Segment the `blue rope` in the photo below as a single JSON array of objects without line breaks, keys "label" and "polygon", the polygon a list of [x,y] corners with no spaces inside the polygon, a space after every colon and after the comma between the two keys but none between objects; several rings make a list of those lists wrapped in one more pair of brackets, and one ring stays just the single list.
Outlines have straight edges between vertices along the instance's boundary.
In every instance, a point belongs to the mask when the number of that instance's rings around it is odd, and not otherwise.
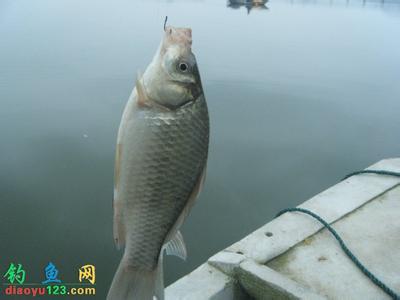
[{"label": "blue rope", "polygon": [[371,174],[386,175],[391,176],[400,177],[400,173],[396,172],[381,170],[360,170],[362,171],[357,171],[349,174],[342,179],[342,181],[352,176],[360,174]]},{"label": "blue rope", "polygon": [[[326,221],[316,214],[307,209],[299,208],[288,208],[280,211],[276,216],[277,217],[287,212],[301,212],[310,215],[324,225],[325,228],[328,229],[335,238],[339,243],[342,249],[345,253],[356,266],[376,285],[380,288],[394,300],[400,300],[400,295],[394,291],[379,279],[366,268],[350,250],[339,235]],[[355,175],[367,173],[370,173],[382,175],[388,175],[393,176],[400,177],[400,173],[388,171],[378,170],[365,170],[354,172],[346,176],[343,180]]]}]

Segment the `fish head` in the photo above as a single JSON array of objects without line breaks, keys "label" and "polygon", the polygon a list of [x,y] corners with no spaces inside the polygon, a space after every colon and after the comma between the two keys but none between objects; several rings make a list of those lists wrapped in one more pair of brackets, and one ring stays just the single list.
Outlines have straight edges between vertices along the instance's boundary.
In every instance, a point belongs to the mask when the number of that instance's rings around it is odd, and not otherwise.
[{"label": "fish head", "polygon": [[170,78],[168,79],[179,84],[192,84],[196,83],[195,69],[196,67],[196,60],[194,55],[191,50],[192,40],[191,29],[185,28],[180,28],[166,27],[166,28],[161,51],[163,68]]},{"label": "fish head", "polygon": [[178,28],[167,26],[165,29],[164,37],[153,61],[144,74],[144,80],[146,91],[151,99],[162,105],[173,109],[195,100],[203,93],[201,82],[196,60],[191,48],[192,44],[192,38],[191,29],[187,28]]}]

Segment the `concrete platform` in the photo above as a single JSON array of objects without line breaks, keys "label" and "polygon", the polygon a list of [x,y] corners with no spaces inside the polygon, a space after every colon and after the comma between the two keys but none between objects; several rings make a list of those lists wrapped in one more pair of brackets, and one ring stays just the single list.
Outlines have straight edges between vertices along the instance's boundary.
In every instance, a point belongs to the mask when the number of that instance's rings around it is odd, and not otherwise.
[{"label": "concrete platform", "polygon": [[[362,274],[343,252],[338,243],[326,229],[322,230],[322,225],[308,215],[295,212],[285,214],[273,220],[238,242],[210,258],[207,262],[191,273],[174,283],[166,289],[166,300],[245,299],[391,299]],[[319,215],[334,227],[360,261],[391,288],[400,294],[400,178],[369,174],[361,174],[343,181],[303,203],[300,207],[308,209]],[[369,168],[400,172],[400,159],[388,159],[379,162]]]}]

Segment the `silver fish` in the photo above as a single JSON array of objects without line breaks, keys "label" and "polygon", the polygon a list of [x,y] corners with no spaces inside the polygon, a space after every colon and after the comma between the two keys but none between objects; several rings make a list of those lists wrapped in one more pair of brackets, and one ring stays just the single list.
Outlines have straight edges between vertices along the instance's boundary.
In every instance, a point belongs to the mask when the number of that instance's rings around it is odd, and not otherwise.
[{"label": "silver fish", "polygon": [[142,300],[164,299],[164,292],[162,259],[164,250],[170,254],[186,259],[186,249],[179,229],[190,210],[202,186],[205,174],[209,141],[209,117],[196,60],[191,48],[192,40],[190,28],[176,28],[168,26],[156,55],[142,76],[138,76],[137,83],[125,108],[118,133],[116,153],[114,193],[114,238],[118,247],[124,247],[124,253],[111,285],[107,300],[133,299]]}]

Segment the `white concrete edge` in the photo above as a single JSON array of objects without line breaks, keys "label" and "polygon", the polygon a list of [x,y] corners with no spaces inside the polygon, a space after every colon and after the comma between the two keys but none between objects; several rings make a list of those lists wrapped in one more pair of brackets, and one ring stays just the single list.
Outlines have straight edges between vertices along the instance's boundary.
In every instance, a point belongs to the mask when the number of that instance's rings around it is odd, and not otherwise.
[{"label": "white concrete edge", "polygon": [[220,271],[205,263],[203,264],[192,272],[180,279],[165,289],[165,300],[192,300],[207,299],[230,300],[235,299],[235,293],[237,288],[233,279]]},{"label": "white concrete edge", "polygon": [[237,277],[240,283],[250,295],[259,300],[262,299],[297,299],[318,300],[327,299],[313,292],[309,289],[264,265],[258,264],[251,260],[247,259],[241,262],[237,271]]},{"label": "white concrete edge", "polygon": [[240,263],[246,259],[247,258],[243,255],[239,254],[230,252],[223,250],[208,259],[208,264],[214,267],[229,276],[233,277],[235,273],[236,268],[239,267]]},{"label": "white concrete edge", "polygon": [[[287,278],[264,265],[268,261],[285,252],[297,244],[319,231],[323,227],[318,222],[302,214],[292,213],[286,213],[263,226],[239,241],[211,257],[208,261],[189,274],[181,278],[166,289],[166,300],[241,299],[240,293],[235,297],[235,281],[237,272],[254,270],[253,275],[264,280],[272,280],[273,286],[299,292],[298,288],[312,296],[310,299],[321,297],[310,292],[312,291],[305,290],[296,283]],[[327,222],[332,223],[389,190],[400,184],[400,179],[395,177],[365,174],[352,177],[335,185],[298,206],[310,210],[324,218]],[[366,169],[376,169],[400,172],[400,158],[382,160]],[[266,233],[272,233],[272,236],[267,236]]]},{"label": "white concrete edge", "polygon": [[[259,263],[263,264],[281,254],[317,232],[323,227],[320,223],[305,214],[297,213],[286,213],[266,224],[241,240],[230,246],[225,250],[230,252],[242,254],[248,258],[250,258]],[[332,223],[346,215],[380,195],[400,184],[400,178],[395,177],[371,174],[360,174],[338,183],[300,205],[299,207],[308,209],[319,215],[329,223]],[[400,172],[400,158],[382,160],[367,169],[376,169]]]}]

